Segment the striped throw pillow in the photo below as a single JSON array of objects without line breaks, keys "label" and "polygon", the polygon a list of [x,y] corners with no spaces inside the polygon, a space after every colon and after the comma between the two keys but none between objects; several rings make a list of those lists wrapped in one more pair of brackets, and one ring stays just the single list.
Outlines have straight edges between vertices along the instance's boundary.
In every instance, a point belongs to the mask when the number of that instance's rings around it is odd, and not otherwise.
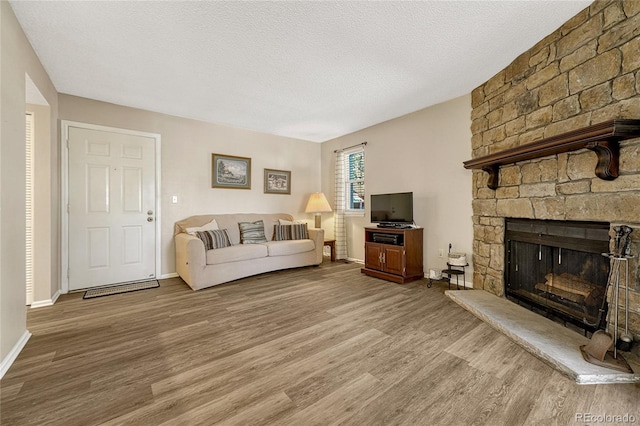
[{"label": "striped throw pillow", "polygon": [[302,224],[280,225],[274,225],[274,233],[272,239],[276,241],[293,240],[308,239],[309,237],[307,225],[306,222]]},{"label": "striped throw pillow", "polygon": [[205,250],[209,250],[231,246],[230,240],[226,228],[221,230],[196,231],[196,236],[204,242]]},{"label": "striped throw pillow", "polygon": [[240,242],[243,244],[256,244],[263,243],[267,242],[265,235],[264,229],[264,225],[263,220],[252,222],[240,222],[238,223],[240,234]]}]

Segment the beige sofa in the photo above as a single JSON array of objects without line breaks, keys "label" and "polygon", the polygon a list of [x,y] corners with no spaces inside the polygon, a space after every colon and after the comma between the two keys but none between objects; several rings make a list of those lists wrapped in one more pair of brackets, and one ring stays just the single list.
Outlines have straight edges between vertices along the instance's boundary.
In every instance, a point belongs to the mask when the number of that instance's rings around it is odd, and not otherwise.
[{"label": "beige sofa", "polygon": [[[322,229],[308,229],[309,239],[281,241],[272,241],[274,225],[279,224],[279,220],[293,221],[293,216],[286,214],[221,214],[192,216],[175,223],[176,269],[181,278],[194,290],[205,288],[249,276],[282,269],[293,268],[320,264],[323,259],[324,233]],[[227,232],[232,246],[205,251],[205,244],[196,236],[186,233],[186,228],[199,227],[210,223],[215,218],[219,229],[227,229]],[[258,244],[241,244],[238,222],[252,222],[263,220],[267,242]]]}]

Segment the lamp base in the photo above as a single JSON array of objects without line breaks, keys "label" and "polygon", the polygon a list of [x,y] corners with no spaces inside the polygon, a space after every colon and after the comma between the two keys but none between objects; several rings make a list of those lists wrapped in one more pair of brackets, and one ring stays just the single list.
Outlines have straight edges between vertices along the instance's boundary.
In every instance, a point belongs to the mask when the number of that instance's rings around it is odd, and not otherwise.
[{"label": "lamp base", "polygon": [[315,216],[315,228],[321,229],[321,215],[320,213],[316,213]]}]

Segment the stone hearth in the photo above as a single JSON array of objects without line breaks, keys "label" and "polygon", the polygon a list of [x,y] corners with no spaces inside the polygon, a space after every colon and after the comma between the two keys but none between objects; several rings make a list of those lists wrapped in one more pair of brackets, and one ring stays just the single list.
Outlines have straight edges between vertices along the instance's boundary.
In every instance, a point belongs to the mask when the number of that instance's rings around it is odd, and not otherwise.
[{"label": "stone hearth", "polygon": [[499,299],[483,291],[465,291],[449,290],[444,293],[454,301],[467,310],[499,331],[507,335],[518,344],[568,377],[580,384],[640,383],[640,366],[635,362],[635,358],[627,357],[626,359],[633,370],[635,374],[623,373],[586,362],[583,358],[579,349],[581,345],[587,344],[589,340],[585,337],[568,329],[557,323],[542,317],[516,304],[504,299]]},{"label": "stone hearth", "polygon": [[[506,68],[472,92],[472,157],[477,158],[542,139],[614,119],[640,119],[640,1],[605,0],[595,2],[529,50],[518,57]],[[630,329],[636,342],[640,342],[640,290],[638,258],[640,251],[640,138],[620,142],[619,178],[606,181],[595,176],[596,154],[585,149],[517,163],[500,168],[498,189],[487,188],[487,174],[479,169],[473,172],[474,241],[473,245],[474,288],[483,289],[497,296],[504,296],[505,254],[505,218],[610,222],[611,227],[625,224],[634,227],[632,252],[636,257],[630,261]]]}]

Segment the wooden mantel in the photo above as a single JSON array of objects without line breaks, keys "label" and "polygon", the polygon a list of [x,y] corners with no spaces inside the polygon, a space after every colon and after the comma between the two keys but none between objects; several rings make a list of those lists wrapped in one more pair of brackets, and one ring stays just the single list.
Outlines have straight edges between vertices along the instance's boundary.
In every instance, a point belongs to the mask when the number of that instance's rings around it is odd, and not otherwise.
[{"label": "wooden mantel", "polygon": [[487,186],[494,190],[498,188],[499,166],[515,163],[521,161],[535,159],[586,148],[595,152],[598,159],[595,171],[595,175],[604,180],[612,180],[618,177],[619,171],[619,141],[640,137],[640,120],[616,119],[547,138],[524,145],[463,162],[466,169],[481,169],[489,173]]}]

